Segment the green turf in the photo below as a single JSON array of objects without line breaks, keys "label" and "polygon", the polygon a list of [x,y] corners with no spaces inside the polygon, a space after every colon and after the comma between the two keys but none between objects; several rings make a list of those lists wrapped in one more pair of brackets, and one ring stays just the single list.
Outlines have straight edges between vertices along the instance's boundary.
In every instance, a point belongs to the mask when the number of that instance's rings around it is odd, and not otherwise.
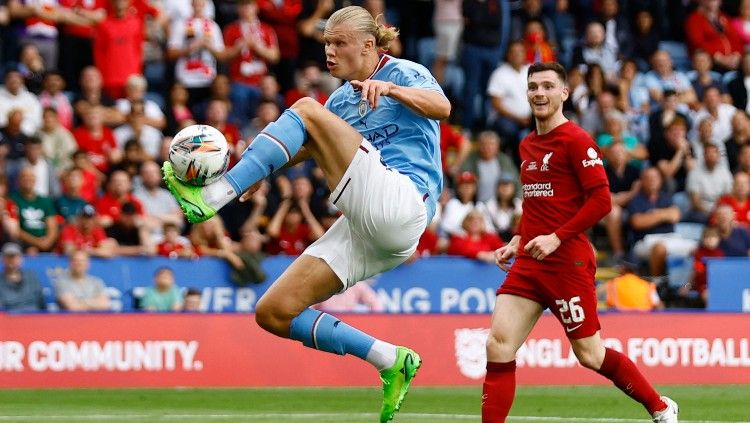
[{"label": "green turf", "polygon": [[[157,421],[204,422],[344,422],[353,423],[376,422],[381,392],[375,388],[327,389],[178,389],[0,390],[0,422],[95,422],[106,421],[151,422]],[[613,387],[520,387],[511,414],[510,422],[597,422],[626,423],[649,420],[643,409]],[[750,385],[685,387],[665,386],[659,390],[677,400],[681,408],[681,421],[750,422]],[[394,423],[479,421],[480,388],[435,388],[413,387]],[[556,416],[548,420],[533,417]]]}]

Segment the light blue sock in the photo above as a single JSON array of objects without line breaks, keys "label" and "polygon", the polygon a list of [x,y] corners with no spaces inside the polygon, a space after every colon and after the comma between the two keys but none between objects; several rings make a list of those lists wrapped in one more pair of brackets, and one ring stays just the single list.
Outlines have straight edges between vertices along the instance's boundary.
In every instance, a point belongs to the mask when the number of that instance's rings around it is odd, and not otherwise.
[{"label": "light blue sock", "polygon": [[292,320],[290,330],[290,337],[295,340],[300,341],[306,346],[312,348],[341,355],[350,354],[365,360],[367,355],[375,341],[373,337],[359,330],[352,327],[330,315],[317,310],[308,308]]},{"label": "light blue sock", "polygon": [[288,162],[299,150],[306,139],[306,131],[304,123],[298,113],[291,109],[287,109],[276,121],[269,124],[261,131],[243,153],[241,159],[225,176],[227,180],[238,195],[258,181],[268,176]]}]

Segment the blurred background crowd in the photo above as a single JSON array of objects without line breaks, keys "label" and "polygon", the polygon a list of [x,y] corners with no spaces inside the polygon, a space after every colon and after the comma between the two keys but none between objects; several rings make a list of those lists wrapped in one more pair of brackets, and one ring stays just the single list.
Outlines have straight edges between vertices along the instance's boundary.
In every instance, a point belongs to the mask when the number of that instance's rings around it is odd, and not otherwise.
[{"label": "blurred background crowd", "polygon": [[612,306],[661,307],[665,304],[702,306],[707,296],[703,257],[746,256],[750,253],[750,101],[750,0],[434,0],[393,0],[0,0],[0,174],[0,243],[12,242],[2,254],[9,261],[19,254],[53,253],[100,257],[158,255],[177,258],[222,257],[234,267],[238,282],[264,279],[259,263],[266,254],[297,255],[338,218],[320,169],[306,162],[276,175],[246,203],[233,202],[211,221],[190,226],[161,182],[160,168],[172,136],[185,126],[200,122],[220,129],[231,145],[232,166],[256,134],[298,99],[307,95],[323,103],[340,82],[326,72],[322,33],[327,17],[342,6],[358,4],[401,32],[387,54],[416,61],[430,69],[454,105],[451,119],[440,124],[445,186],[438,215],[424,234],[413,259],[445,253],[493,263],[492,252],[515,234],[523,200],[518,175],[518,143],[534,127],[526,97],[526,68],[535,61],[559,61],[568,69],[570,93],[564,112],[588,131],[602,150],[613,199],[612,211],[591,233],[601,264],[616,269],[601,288]]}]

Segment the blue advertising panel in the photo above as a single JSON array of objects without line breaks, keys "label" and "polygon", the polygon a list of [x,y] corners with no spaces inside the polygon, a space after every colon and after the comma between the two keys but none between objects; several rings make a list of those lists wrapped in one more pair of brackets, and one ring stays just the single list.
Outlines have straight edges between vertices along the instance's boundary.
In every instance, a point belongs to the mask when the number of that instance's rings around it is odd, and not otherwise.
[{"label": "blue advertising panel", "polygon": [[[383,303],[386,313],[490,313],[494,304],[495,292],[506,274],[493,265],[457,257],[423,258],[411,264],[406,264],[376,277],[369,281]],[[267,280],[259,284],[242,287],[233,286],[228,277],[230,270],[225,261],[213,258],[203,258],[199,260],[137,257],[129,258],[102,259],[92,258],[90,274],[104,279],[115,311],[131,311],[135,309],[135,299],[144,289],[153,285],[153,274],[159,268],[165,265],[174,271],[177,284],[183,288],[199,288],[202,292],[202,310],[216,312],[252,312],[258,299],[291,262],[294,257],[274,256],[266,259],[262,265],[267,275]],[[53,255],[25,257],[24,267],[35,271],[43,283],[50,310],[57,310],[52,283],[68,266],[67,258]]]},{"label": "blue advertising panel", "polygon": [[728,257],[717,259],[707,259],[707,280],[709,292],[707,310],[712,311],[735,312],[750,312],[750,259]]}]

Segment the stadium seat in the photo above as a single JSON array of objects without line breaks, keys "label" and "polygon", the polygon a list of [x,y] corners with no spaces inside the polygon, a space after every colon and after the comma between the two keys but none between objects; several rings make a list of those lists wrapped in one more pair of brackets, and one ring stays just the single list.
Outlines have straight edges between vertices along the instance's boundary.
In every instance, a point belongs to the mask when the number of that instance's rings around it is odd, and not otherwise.
[{"label": "stadium seat", "polygon": [[669,282],[669,286],[674,289],[677,289],[689,281],[692,271],[694,260],[692,256],[685,257],[675,256],[669,256],[667,259],[667,271]]},{"label": "stadium seat", "polygon": [[690,239],[698,242],[701,240],[703,231],[706,226],[700,223],[684,222],[680,222],[675,225],[675,232],[679,234],[683,238]]},{"label": "stadium seat", "polygon": [[659,49],[667,52],[671,57],[675,70],[688,71],[691,67],[690,57],[686,46],[684,43],[673,41],[660,41],[658,47]]}]

